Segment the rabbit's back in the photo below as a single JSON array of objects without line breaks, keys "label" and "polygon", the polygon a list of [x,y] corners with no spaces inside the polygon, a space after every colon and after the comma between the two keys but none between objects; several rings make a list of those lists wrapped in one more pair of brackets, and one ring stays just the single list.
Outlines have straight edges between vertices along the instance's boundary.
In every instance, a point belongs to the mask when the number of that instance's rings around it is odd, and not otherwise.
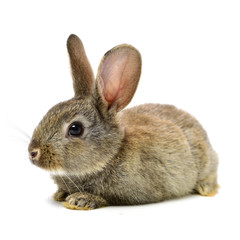
[{"label": "rabbit's back", "polygon": [[[126,132],[138,132],[138,128],[146,129],[142,137],[140,132],[138,137],[138,145],[141,145],[141,136],[143,141],[143,147],[147,145],[155,147],[156,143],[160,143],[159,148],[163,148],[163,152],[167,150],[172,153],[175,157],[173,157],[176,161],[176,165],[187,159],[180,159],[186,157],[183,153],[189,152],[191,156],[188,156],[189,166],[188,171],[197,171],[196,189],[200,182],[205,180],[209,175],[213,175],[217,178],[216,174],[218,162],[218,158],[210,143],[206,132],[198,121],[192,116],[186,112],[171,105],[151,104],[145,104],[124,110],[122,114],[122,118],[123,124],[126,128]],[[166,144],[161,145],[162,142]],[[178,154],[181,150],[182,153]],[[182,174],[181,170],[179,174]],[[184,152],[184,147],[186,148]]]}]

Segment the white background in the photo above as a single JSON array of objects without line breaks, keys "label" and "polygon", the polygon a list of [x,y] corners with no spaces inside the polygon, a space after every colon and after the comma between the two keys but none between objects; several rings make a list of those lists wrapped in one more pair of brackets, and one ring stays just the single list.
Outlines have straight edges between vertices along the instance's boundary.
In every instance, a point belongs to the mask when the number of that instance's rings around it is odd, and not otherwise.
[{"label": "white background", "polygon": [[[186,0],[176,1],[134,1],[128,0],[114,1],[98,0],[70,1],[10,1],[0,1],[0,102],[1,113],[0,206],[0,239],[7,239],[173,239],[236,239],[240,239],[239,227],[240,203],[239,185],[240,181],[239,137],[240,133],[239,95],[240,65],[240,10],[239,1]],[[46,172],[30,164],[27,154],[27,138],[16,129],[18,127],[30,135],[46,111],[58,102],[71,98],[73,93],[66,47],[67,36],[72,33],[77,34],[83,41],[95,73],[99,62],[104,53],[117,44],[128,43],[138,48],[142,54],[143,68],[140,85],[130,106],[148,102],[169,103],[186,110],[197,117],[209,134],[210,139],[220,158],[219,174],[220,192],[213,198],[197,196],[198,195],[151,205],[128,207],[111,207],[90,211],[71,211],[54,202],[51,197],[56,188]]]}]

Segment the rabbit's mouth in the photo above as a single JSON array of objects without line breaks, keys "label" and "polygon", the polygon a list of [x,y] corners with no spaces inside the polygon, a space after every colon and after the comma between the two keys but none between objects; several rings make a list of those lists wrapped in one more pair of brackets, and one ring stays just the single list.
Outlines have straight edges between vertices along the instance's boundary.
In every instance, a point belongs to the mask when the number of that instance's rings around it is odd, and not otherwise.
[{"label": "rabbit's mouth", "polygon": [[59,158],[50,145],[45,145],[45,146],[37,148],[33,148],[29,147],[29,158],[32,163],[37,166],[46,170],[51,171],[56,171],[64,169],[62,167],[62,166],[60,158]]}]

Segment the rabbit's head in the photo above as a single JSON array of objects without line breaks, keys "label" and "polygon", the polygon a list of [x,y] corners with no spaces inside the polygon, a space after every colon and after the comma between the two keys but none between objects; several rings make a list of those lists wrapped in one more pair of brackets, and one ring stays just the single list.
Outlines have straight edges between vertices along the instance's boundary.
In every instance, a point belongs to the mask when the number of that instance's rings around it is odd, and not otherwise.
[{"label": "rabbit's head", "polygon": [[59,172],[63,171],[72,174],[84,175],[93,173],[99,171],[104,168],[109,161],[117,156],[121,148],[122,142],[124,138],[124,127],[121,125],[118,113],[131,101],[137,87],[141,71],[141,57],[139,52],[133,47],[129,45],[120,45],[112,49],[105,54],[99,66],[96,82],[81,41],[76,35],[70,35],[67,42],[67,46],[70,59],[75,96],[69,100],[58,104],[48,111],[35,130],[29,145],[29,156],[31,161],[36,165],[47,170]]}]

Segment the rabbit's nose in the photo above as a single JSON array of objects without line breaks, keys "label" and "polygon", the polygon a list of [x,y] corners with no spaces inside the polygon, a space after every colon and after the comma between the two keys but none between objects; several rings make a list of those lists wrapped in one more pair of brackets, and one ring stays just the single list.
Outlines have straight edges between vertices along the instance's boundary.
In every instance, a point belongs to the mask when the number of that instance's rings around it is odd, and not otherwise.
[{"label": "rabbit's nose", "polygon": [[33,161],[37,161],[39,159],[40,151],[39,149],[33,149],[29,154],[30,159]]}]

